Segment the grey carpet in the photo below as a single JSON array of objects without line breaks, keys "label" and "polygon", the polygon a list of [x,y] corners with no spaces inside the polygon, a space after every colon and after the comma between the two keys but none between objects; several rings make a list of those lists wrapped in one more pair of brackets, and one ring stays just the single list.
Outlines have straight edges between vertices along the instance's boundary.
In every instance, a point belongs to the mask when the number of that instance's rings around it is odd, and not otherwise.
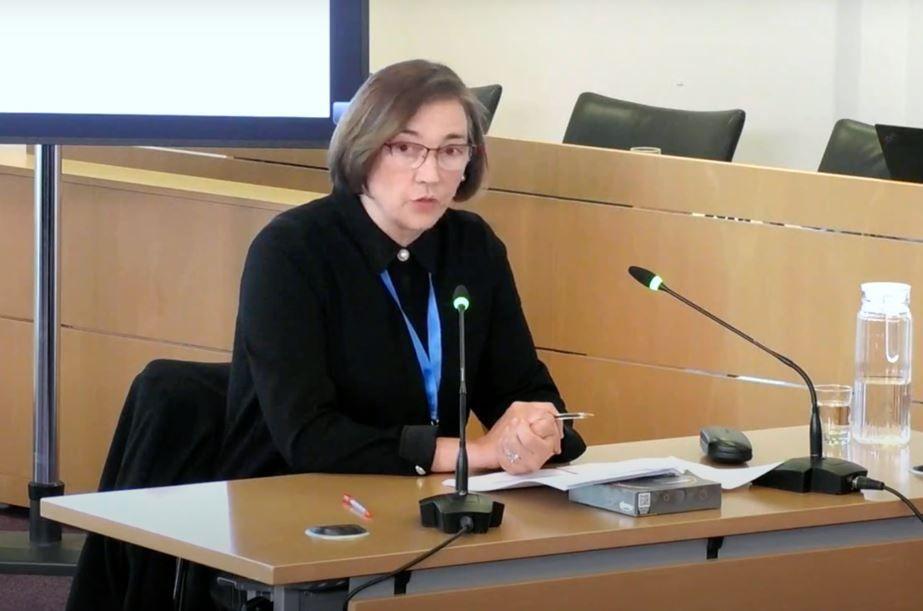
[{"label": "grey carpet", "polygon": [[[60,577],[0,574],[0,611],[60,611],[64,608],[71,581],[71,577]],[[0,530],[9,531],[28,531],[28,510],[11,506],[0,509]]]}]

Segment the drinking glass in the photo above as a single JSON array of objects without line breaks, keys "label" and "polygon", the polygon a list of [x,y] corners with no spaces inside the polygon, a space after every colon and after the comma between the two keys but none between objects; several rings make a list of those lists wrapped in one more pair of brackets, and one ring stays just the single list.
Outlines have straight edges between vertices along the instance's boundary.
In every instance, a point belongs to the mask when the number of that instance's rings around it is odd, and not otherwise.
[{"label": "drinking glass", "polygon": [[850,436],[850,409],[852,397],[852,386],[837,384],[823,384],[815,386],[818,406],[823,432],[823,439],[825,444],[834,445],[839,445],[848,443]]}]

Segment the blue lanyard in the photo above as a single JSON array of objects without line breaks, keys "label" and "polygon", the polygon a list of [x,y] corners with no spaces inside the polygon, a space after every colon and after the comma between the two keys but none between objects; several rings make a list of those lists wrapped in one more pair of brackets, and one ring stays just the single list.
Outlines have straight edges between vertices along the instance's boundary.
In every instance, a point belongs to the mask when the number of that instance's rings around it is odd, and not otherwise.
[{"label": "blue lanyard", "polygon": [[441,380],[442,349],[441,340],[441,327],[431,275],[429,273],[429,291],[427,317],[428,351],[424,349],[418,335],[401,305],[400,301],[388,271],[384,270],[381,274],[381,278],[391,296],[399,308],[411,338],[423,377],[425,390],[432,423],[438,423],[438,393]]}]

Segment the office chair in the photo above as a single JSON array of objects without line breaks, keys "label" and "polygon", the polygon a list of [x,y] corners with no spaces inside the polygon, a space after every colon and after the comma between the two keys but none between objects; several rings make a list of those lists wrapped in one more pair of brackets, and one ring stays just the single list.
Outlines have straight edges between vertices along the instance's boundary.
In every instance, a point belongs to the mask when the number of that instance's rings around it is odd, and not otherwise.
[{"label": "office chair", "polygon": [[886,165],[875,126],[846,118],[838,120],[835,124],[818,168],[818,172],[874,178],[891,179],[890,173]]},{"label": "office chair", "polygon": [[[161,359],[150,362],[132,382],[114,433],[98,489],[104,491],[195,483],[214,480],[224,429],[227,390],[230,367],[229,363],[203,363]],[[180,601],[177,608],[197,608],[209,604],[210,592],[203,587],[186,597],[186,581],[191,578],[207,583],[211,573],[198,567],[190,574],[188,564],[164,555],[93,534],[88,534],[81,559],[86,575],[106,573],[110,559],[120,558],[148,583],[177,583],[174,602]],[[169,592],[148,592],[140,587],[128,594],[125,603],[128,608],[139,602],[133,596],[157,597],[162,608],[170,608]],[[81,582],[73,584],[80,589],[79,600],[96,587],[85,576]]]},{"label": "office chair", "polygon": [[663,154],[731,162],[745,121],[745,111],[738,109],[723,111],[691,111],[649,106],[608,97],[585,91],[578,98],[570,118],[563,143],[626,150],[637,145],[659,147]]},{"label": "office chair", "polygon": [[[100,491],[195,483],[214,480],[224,431],[227,394],[230,370],[230,363],[207,363],[160,359],[150,362],[132,382],[115,431],[100,483]],[[95,574],[107,570],[104,553],[131,564],[143,578],[147,585],[173,583],[172,608],[181,611],[204,608],[261,610],[272,609],[272,603],[263,595],[247,600],[247,582],[199,565],[90,533],[86,541],[84,552]],[[304,596],[322,596],[328,589],[337,600],[344,598],[348,582],[329,581],[322,584],[326,590],[315,584],[306,584]],[[150,592],[137,588],[139,594],[161,597],[162,608],[171,608],[162,591]]]},{"label": "office chair", "polygon": [[182,484],[206,481],[212,478],[219,449],[223,436],[230,363],[206,363],[159,359],[148,364],[132,383],[118,422],[100,482],[100,491],[131,488]]},{"label": "office chair", "polygon": [[487,133],[499,103],[502,93],[502,86],[498,84],[470,88],[470,90],[477,98],[486,109],[486,113],[484,116],[484,129]]}]

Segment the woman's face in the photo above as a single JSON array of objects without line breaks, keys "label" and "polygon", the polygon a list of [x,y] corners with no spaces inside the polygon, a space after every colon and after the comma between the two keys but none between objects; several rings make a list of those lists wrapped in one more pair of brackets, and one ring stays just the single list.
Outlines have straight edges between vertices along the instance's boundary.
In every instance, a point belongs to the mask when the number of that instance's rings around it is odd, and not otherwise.
[{"label": "woman's face", "polygon": [[[430,102],[422,106],[398,134],[393,137],[378,153],[367,178],[365,192],[360,196],[365,209],[378,227],[399,244],[408,245],[438,221],[451,203],[464,176],[464,164],[457,159],[459,154],[468,155],[468,120],[462,105],[455,99]],[[426,151],[425,161],[414,169],[413,152],[422,150],[416,145],[422,145],[431,149],[445,147],[439,155],[435,150]]]}]

